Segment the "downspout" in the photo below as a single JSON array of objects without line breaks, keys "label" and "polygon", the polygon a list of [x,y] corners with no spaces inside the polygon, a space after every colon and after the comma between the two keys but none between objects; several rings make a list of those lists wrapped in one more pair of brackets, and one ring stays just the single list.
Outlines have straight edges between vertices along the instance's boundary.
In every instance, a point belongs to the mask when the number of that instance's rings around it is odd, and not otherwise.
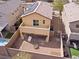
[{"label": "downspout", "polygon": [[60,32],[60,36],[61,44],[61,57],[64,57],[63,45],[62,33],[63,32]]}]

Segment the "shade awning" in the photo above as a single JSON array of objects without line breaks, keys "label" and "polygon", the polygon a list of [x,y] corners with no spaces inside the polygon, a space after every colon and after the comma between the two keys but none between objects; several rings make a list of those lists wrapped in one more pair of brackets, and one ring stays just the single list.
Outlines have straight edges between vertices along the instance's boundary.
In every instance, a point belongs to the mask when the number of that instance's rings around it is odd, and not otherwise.
[{"label": "shade awning", "polygon": [[0,22],[0,32],[6,27],[8,23],[2,22]]}]

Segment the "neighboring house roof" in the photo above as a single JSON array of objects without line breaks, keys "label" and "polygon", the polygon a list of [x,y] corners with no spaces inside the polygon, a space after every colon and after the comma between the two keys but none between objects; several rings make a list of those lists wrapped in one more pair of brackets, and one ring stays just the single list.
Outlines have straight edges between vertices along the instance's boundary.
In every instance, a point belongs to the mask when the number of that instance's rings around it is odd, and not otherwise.
[{"label": "neighboring house roof", "polygon": [[[11,14],[9,13],[13,13],[16,9],[17,11],[17,9],[21,3],[21,1],[19,0],[10,0],[2,4],[0,4],[0,26],[2,29],[7,22],[8,24],[8,17],[7,16]],[[5,22],[4,23],[4,21],[5,21]],[[1,27],[1,25],[2,25],[2,26]]]},{"label": "neighboring house roof", "polygon": [[70,36],[71,32],[70,26],[69,26],[71,22],[79,21],[79,5],[73,2],[71,2],[65,5],[64,6],[64,10],[62,14],[63,24],[64,22],[66,34],[68,35],[68,38]]},{"label": "neighboring house roof", "polygon": [[63,10],[62,16],[62,20],[64,24],[66,35],[67,33],[68,37],[70,36],[71,32],[69,25],[69,21],[68,23],[67,18],[64,11]]},{"label": "neighboring house roof", "polygon": [[8,22],[4,20],[7,18],[1,17],[0,18],[0,32],[5,28],[8,23],[6,23]]},{"label": "neighboring house roof", "polygon": [[6,27],[7,23],[3,24],[5,23],[0,23],[0,32]]},{"label": "neighboring house roof", "polygon": [[64,9],[67,19],[68,22],[72,22],[77,21],[79,20],[79,5],[73,2],[69,3],[65,5],[64,4]]},{"label": "neighboring house roof", "polygon": [[0,32],[5,28],[8,23],[6,15],[0,12]]},{"label": "neighboring house roof", "polygon": [[51,8],[50,3],[46,2],[38,1],[36,2],[31,5],[27,6],[25,11],[24,14],[23,16],[22,14],[22,17],[30,14],[35,12],[46,17],[50,19],[52,19],[52,6]]},{"label": "neighboring house roof", "polygon": [[13,11],[17,9],[17,6],[18,8],[21,3],[21,1],[19,0],[10,0],[6,2],[5,3],[0,5],[0,12],[3,12],[5,14],[10,14],[8,13],[12,12],[10,13],[15,12]]}]

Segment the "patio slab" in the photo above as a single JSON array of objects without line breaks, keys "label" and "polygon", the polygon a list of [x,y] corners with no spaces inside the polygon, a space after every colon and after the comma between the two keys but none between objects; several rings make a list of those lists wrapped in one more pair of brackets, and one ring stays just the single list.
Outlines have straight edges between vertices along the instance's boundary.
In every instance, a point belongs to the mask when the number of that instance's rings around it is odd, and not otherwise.
[{"label": "patio slab", "polygon": [[60,57],[61,56],[61,52],[60,54],[61,50],[60,49],[52,48],[45,47],[39,46],[39,49],[34,49],[34,45],[25,41],[23,41],[23,42],[19,49],[25,51],[33,53],[41,54],[46,55],[52,56],[56,56]]},{"label": "patio slab", "polygon": [[[62,54],[60,54],[64,51],[62,50],[61,49],[61,44],[60,39],[58,40],[51,35],[50,38],[49,42],[47,44],[45,41],[45,37],[36,36],[32,36],[32,41],[34,40],[35,42],[30,42],[26,41],[29,39],[27,37],[29,36],[27,35],[26,34],[25,39],[21,39],[21,37],[18,37],[18,38],[11,47],[12,48],[18,49],[18,50],[32,53],[42,55],[51,56],[58,57],[62,57]],[[39,44],[39,49],[35,49],[34,46],[35,44]]]}]

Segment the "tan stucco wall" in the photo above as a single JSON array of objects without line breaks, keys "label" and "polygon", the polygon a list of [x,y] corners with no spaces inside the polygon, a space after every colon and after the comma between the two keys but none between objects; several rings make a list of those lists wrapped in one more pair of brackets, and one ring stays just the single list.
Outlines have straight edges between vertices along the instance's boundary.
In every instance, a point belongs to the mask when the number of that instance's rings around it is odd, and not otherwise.
[{"label": "tan stucco wall", "polygon": [[5,46],[7,47],[11,47],[16,40],[20,37],[20,33],[19,28],[12,36],[10,39],[9,43]]},{"label": "tan stucco wall", "polygon": [[[48,42],[49,39],[49,33],[50,33],[50,22],[52,21],[48,18],[36,13],[34,13],[27,16],[22,17],[23,23],[21,24],[21,26],[20,26],[20,34],[21,34],[21,38],[24,39],[24,37],[22,33],[28,33],[28,34],[44,35],[47,36],[46,40]],[[39,26],[33,26],[33,20],[39,20]],[[45,20],[45,24],[43,24],[43,20]],[[24,24],[22,25],[22,24]],[[25,25],[23,26],[23,25]]]},{"label": "tan stucco wall", "polygon": [[[21,55],[19,56],[29,55],[29,54],[33,57],[31,58],[30,59],[34,59],[32,58],[36,59],[66,59],[64,57],[52,56],[39,54],[30,52],[25,51],[18,49],[20,50],[12,48],[9,48],[7,49],[10,55],[13,59],[15,59],[14,56],[18,57],[17,56],[17,52],[18,53]],[[27,57],[27,59],[28,59],[30,58]],[[22,55],[22,54],[23,54],[24,55]],[[25,58],[25,59],[26,59],[26,58]]]},{"label": "tan stucco wall", "polygon": [[[23,21],[25,25],[29,26],[33,26],[33,20],[39,20],[39,26],[36,27],[39,27],[48,28],[50,25],[51,20],[38,14],[36,13],[32,13],[34,14],[31,14],[22,18]],[[45,20],[45,24],[43,24],[43,20]]]},{"label": "tan stucco wall", "polygon": [[49,31],[49,29],[45,29],[33,28],[25,27],[21,27],[20,30],[20,32],[31,34],[43,35],[48,36],[49,34],[50,29]]}]

